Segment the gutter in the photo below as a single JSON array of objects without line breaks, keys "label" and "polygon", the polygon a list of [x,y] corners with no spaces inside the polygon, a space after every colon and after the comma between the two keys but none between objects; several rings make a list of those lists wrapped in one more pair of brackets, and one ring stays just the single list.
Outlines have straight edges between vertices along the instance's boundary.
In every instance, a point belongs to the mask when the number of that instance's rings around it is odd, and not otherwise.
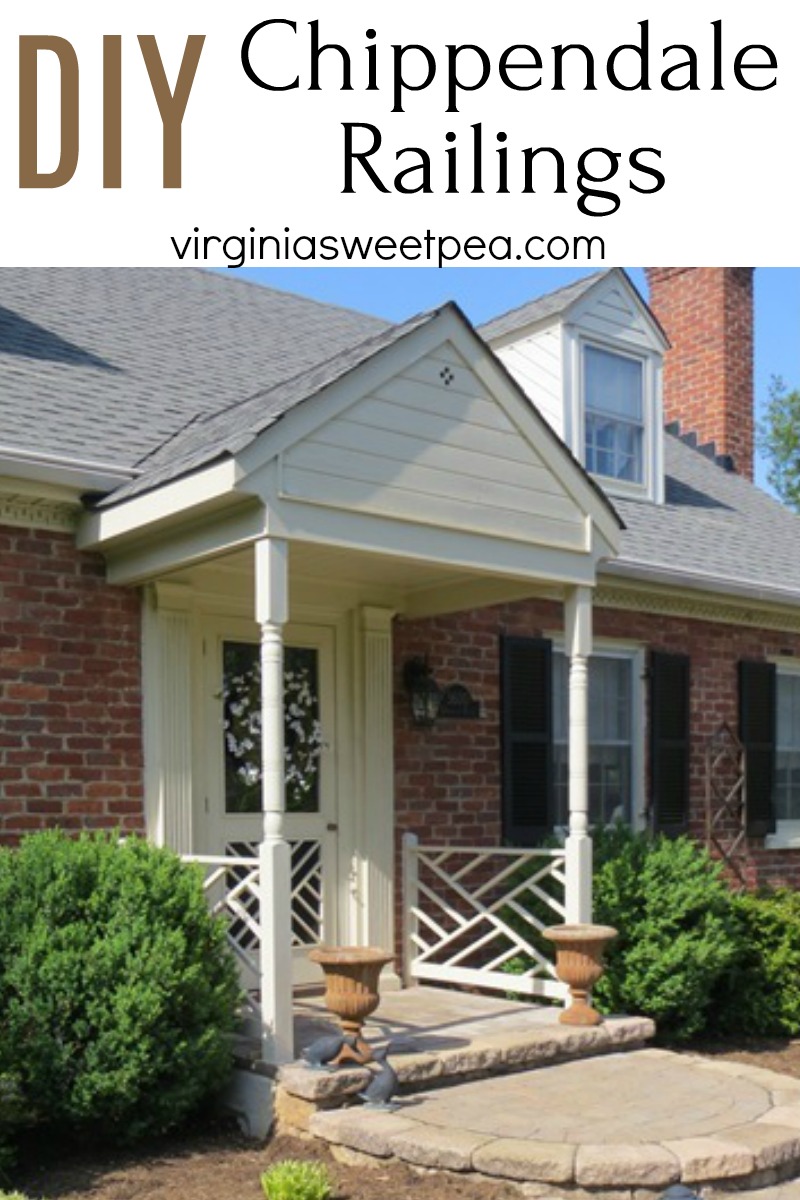
[{"label": "gutter", "polygon": [[669,587],[731,597],[757,604],[772,604],[800,608],[800,590],[750,584],[738,580],[667,567],[635,562],[622,562],[618,561],[603,564],[600,574],[648,584],[659,584]]},{"label": "gutter", "polygon": [[137,477],[141,473],[133,468],[125,468],[115,464],[72,456],[30,451],[11,446],[0,444],[0,474],[44,484],[64,486],[79,492],[108,492]]}]

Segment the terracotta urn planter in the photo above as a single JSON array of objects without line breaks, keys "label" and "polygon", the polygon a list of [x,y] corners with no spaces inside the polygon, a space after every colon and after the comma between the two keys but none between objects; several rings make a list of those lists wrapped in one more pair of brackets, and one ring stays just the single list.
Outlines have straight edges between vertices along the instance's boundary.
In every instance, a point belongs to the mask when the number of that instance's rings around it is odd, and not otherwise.
[{"label": "terracotta urn planter", "polygon": [[617,936],[617,930],[612,927],[589,924],[563,924],[545,928],[542,935],[556,945],[556,971],[559,979],[568,985],[571,998],[571,1005],[562,1011],[559,1017],[560,1022],[568,1025],[587,1026],[598,1025],[603,1017],[592,1007],[588,995],[603,973],[603,955],[606,945]]},{"label": "terracotta urn planter", "polygon": [[354,1049],[346,1043],[332,1065],[347,1061],[366,1063],[372,1060],[371,1049],[362,1036],[362,1025],[378,1006],[380,997],[378,987],[380,973],[383,967],[393,961],[394,955],[375,947],[319,947],[309,952],[310,960],[320,964],[325,976],[325,1003],[329,1010],[338,1017],[345,1037],[354,1040]]}]

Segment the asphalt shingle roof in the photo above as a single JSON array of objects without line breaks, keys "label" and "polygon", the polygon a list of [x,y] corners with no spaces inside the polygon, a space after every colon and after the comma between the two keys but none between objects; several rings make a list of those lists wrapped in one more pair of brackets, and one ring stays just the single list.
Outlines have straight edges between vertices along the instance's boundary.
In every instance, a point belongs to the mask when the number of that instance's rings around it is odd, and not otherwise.
[{"label": "asphalt shingle roof", "polygon": [[199,414],[210,414],[297,374],[385,329],[387,322],[363,314],[199,270],[185,269],[107,269],[0,269],[0,446],[79,457],[121,468],[133,468]]},{"label": "asphalt shingle roof", "polygon": [[563,312],[588,291],[602,278],[611,273],[611,269],[593,273],[572,283],[517,307],[478,327],[478,331],[481,337],[490,342],[512,332]]},{"label": "asphalt shingle roof", "polygon": [[636,568],[695,577],[711,589],[760,590],[773,596],[800,599],[800,518],[741,476],[725,470],[700,452],[669,433],[665,435],[666,496],[664,505],[614,497],[614,502],[626,526],[622,534],[621,555],[613,566],[614,571]]},{"label": "asphalt shingle roof", "polygon": [[110,505],[161,485],[200,468],[226,455],[235,455],[278,421],[282,415],[344,376],[375,354],[433,319],[435,312],[417,316],[399,325],[385,327],[381,331],[286,381],[214,413],[195,418],[144,462],[141,476],[113,492],[103,503]]},{"label": "asphalt shingle roof", "polygon": [[[106,498],[112,504],[241,449],[287,412],[433,317],[424,314],[396,327],[370,316],[201,271],[62,269],[0,269],[0,448],[64,455],[127,469],[139,476]],[[621,556],[609,569],[614,572],[682,574],[713,591],[729,589],[800,603],[800,519],[741,477],[728,472],[671,434],[665,436],[666,504],[613,498],[624,525]],[[601,277],[595,274],[499,318],[479,330],[486,338],[563,310]]]}]

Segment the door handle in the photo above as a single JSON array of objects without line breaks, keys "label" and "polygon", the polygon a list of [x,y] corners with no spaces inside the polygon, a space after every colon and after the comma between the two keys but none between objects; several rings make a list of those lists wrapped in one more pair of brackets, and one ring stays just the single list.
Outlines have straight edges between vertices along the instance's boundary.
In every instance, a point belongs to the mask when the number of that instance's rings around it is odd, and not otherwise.
[{"label": "door handle", "polygon": [[329,832],[338,832],[338,824],[333,822],[326,823],[326,830]]}]

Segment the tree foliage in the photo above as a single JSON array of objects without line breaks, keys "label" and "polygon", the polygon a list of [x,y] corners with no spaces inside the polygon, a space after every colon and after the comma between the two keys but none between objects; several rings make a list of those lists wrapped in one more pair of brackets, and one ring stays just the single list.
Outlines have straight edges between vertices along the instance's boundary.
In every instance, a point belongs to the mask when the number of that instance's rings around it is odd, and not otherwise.
[{"label": "tree foliage", "polygon": [[783,379],[774,376],[771,383],[764,419],[759,428],[759,441],[761,449],[768,455],[770,462],[768,481],[783,502],[800,512],[800,390],[796,389],[789,391]]}]

